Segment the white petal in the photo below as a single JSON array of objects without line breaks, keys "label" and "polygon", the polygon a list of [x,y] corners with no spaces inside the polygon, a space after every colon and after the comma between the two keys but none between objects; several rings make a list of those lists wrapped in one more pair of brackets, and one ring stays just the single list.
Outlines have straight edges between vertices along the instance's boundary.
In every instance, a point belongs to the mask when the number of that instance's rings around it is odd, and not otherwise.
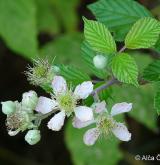
[{"label": "white petal", "polygon": [[52,85],[53,91],[56,95],[59,94],[66,92],[67,88],[67,84],[65,79],[61,76],[54,76],[54,78],[52,82]]},{"label": "white petal", "polygon": [[123,103],[118,103],[113,106],[111,112],[111,116],[116,116],[114,115],[120,114],[125,112],[129,112],[132,108],[132,103],[121,102]]},{"label": "white petal", "polygon": [[95,108],[95,112],[98,113],[104,112],[106,109],[106,103],[107,102],[103,101],[99,103],[96,103]]},{"label": "white petal", "polygon": [[84,82],[76,87],[74,93],[77,98],[81,99],[85,99],[92,93],[93,89],[93,85],[91,81],[87,81],[85,82]]},{"label": "white petal", "polygon": [[90,146],[94,144],[95,144],[95,143],[98,138],[100,134],[99,130],[96,128],[91,128],[93,129],[89,129],[84,135],[83,140],[86,145]]},{"label": "white petal", "polygon": [[18,134],[20,131],[21,130],[17,130],[13,131],[9,130],[8,133],[10,136],[14,136]]},{"label": "white petal", "polygon": [[36,111],[41,113],[44,114],[51,112],[57,105],[56,101],[55,101],[52,99],[50,99],[46,97],[40,96],[42,97],[39,97],[38,103],[35,109]]},{"label": "white petal", "polygon": [[126,126],[122,123],[116,123],[114,128],[112,130],[113,134],[119,139],[123,141],[129,141],[131,138],[131,132],[130,134]]},{"label": "white petal", "polygon": [[66,112],[62,111],[58,113],[53,117],[51,119],[48,123],[48,128],[54,131],[59,131],[62,127],[64,124],[65,117],[65,113]]},{"label": "white petal", "polygon": [[88,121],[93,120],[94,116],[93,118],[93,112],[91,108],[84,106],[78,106],[80,107],[76,107],[74,111],[75,112],[75,116],[81,121],[84,122]]},{"label": "white petal", "polygon": [[72,123],[73,127],[78,128],[83,128],[89,126],[89,125],[94,123],[96,121],[92,120],[85,122],[80,121],[78,118],[74,117],[73,122]]}]

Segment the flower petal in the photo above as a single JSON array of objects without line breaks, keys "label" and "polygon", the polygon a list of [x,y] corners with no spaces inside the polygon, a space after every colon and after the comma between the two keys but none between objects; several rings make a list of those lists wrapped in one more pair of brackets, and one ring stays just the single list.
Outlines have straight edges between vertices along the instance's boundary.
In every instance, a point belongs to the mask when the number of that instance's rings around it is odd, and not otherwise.
[{"label": "flower petal", "polygon": [[50,99],[46,97],[40,96],[42,97],[39,97],[38,103],[35,109],[36,111],[41,113],[44,114],[51,112],[57,105],[56,101],[55,101],[52,99]]},{"label": "flower petal", "polygon": [[131,132],[130,134],[126,126],[122,123],[116,123],[114,128],[112,130],[113,134],[119,139],[123,141],[129,141],[131,138]]},{"label": "flower petal", "polygon": [[85,81],[87,82],[83,82],[83,83],[78,85],[75,89],[74,93],[77,98],[80,99],[85,99],[92,93],[93,89],[93,85],[91,81]]},{"label": "flower petal", "polygon": [[81,121],[84,122],[88,121],[93,120],[94,116],[93,118],[93,112],[91,108],[84,106],[78,106],[80,107],[76,107],[74,111],[75,112],[75,116]]},{"label": "flower petal", "polygon": [[94,144],[95,144],[95,143],[98,138],[100,134],[99,130],[96,128],[91,128],[93,129],[89,129],[84,135],[83,140],[86,145],[90,146]]},{"label": "flower petal", "polygon": [[114,115],[120,114],[125,112],[129,112],[132,108],[132,103],[121,102],[123,103],[118,103],[113,106],[111,112],[111,116],[116,116]]},{"label": "flower petal", "polygon": [[66,112],[62,111],[58,113],[53,117],[51,119],[48,123],[48,128],[54,131],[59,131],[62,127],[64,124],[65,117],[65,113]]},{"label": "flower petal", "polygon": [[103,101],[99,103],[96,103],[95,106],[95,112],[97,113],[101,113],[105,111],[106,109],[106,103],[107,102]]},{"label": "flower petal", "polygon": [[16,131],[9,130],[8,133],[10,136],[14,136],[18,134],[20,131],[21,130],[14,130]]},{"label": "flower petal", "polygon": [[78,118],[74,117],[73,120],[72,124],[74,128],[83,128],[89,126],[89,125],[94,123],[96,121],[92,120],[85,122],[80,121]]},{"label": "flower petal", "polygon": [[52,82],[52,86],[53,90],[56,95],[59,94],[66,92],[67,88],[67,84],[65,79],[61,76],[54,76],[54,78]]}]

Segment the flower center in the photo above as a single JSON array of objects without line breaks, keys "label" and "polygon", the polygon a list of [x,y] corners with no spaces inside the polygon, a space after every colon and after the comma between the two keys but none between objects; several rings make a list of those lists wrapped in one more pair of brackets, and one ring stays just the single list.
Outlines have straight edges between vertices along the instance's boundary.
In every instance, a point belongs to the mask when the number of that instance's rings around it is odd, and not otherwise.
[{"label": "flower center", "polygon": [[36,61],[34,61],[33,67],[28,66],[30,67],[28,67],[26,72],[25,73],[27,77],[27,78],[30,82],[31,84],[36,85],[43,85],[51,81],[53,78],[54,73],[48,61],[47,60],[39,59]]},{"label": "flower center", "polygon": [[6,121],[6,125],[9,131],[10,130],[16,130],[20,128],[21,129],[22,129],[28,125],[29,117],[27,113],[23,111],[17,111],[13,114],[8,116]]},{"label": "flower center", "polygon": [[69,91],[63,95],[61,95],[58,97],[58,101],[60,106],[60,109],[64,110],[67,114],[68,112],[68,115],[73,112],[76,104],[76,99],[75,99],[70,91]]},{"label": "flower center", "polygon": [[101,132],[102,133],[108,135],[113,127],[114,126],[114,122],[113,118],[109,116],[104,116],[107,114],[103,114],[103,116],[100,116],[97,123],[97,127]]},{"label": "flower center", "polygon": [[48,71],[47,68],[46,68],[43,66],[37,66],[35,67],[33,72],[35,73],[32,73],[38,76],[36,77],[46,77]]}]

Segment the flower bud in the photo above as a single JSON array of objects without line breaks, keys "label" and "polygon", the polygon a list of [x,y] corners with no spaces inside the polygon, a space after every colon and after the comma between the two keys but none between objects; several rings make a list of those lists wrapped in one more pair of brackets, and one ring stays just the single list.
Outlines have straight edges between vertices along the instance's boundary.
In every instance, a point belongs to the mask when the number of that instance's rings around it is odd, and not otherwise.
[{"label": "flower bud", "polygon": [[16,111],[16,103],[12,101],[8,101],[4,102],[1,102],[2,106],[2,112],[7,115],[9,115],[14,112]]},{"label": "flower bud", "polygon": [[93,59],[93,63],[96,68],[100,69],[104,69],[106,67],[107,63],[107,58],[105,56],[101,55],[96,55]]},{"label": "flower bud", "polygon": [[58,66],[54,65],[52,68],[55,73],[59,73],[60,72],[60,68]]},{"label": "flower bud", "polygon": [[38,130],[29,130],[25,136],[25,140],[28,144],[33,145],[34,145],[39,142],[41,138],[40,131]]},{"label": "flower bud", "polygon": [[29,66],[28,67],[26,72],[25,73],[27,77],[27,80],[32,84],[36,86],[43,86],[49,83],[51,84],[51,82],[53,79],[54,75],[54,71],[52,67],[52,66],[47,59],[37,59],[39,60],[34,60],[33,65],[33,67]]},{"label": "flower bud", "polygon": [[38,102],[38,97],[35,91],[28,91],[30,92],[25,92],[22,97],[22,104],[23,108],[28,109],[26,110],[30,111],[34,110]]}]

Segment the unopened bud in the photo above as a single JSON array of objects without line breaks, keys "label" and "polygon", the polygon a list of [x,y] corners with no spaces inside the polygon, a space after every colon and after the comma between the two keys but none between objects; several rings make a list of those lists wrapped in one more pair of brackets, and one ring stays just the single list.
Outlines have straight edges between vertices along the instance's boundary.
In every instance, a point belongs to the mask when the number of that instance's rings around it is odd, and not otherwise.
[{"label": "unopened bud", "polygon": [[12,101],[8,101],[4,102],[1,102],[2,106],[2,112],[7,115],[9,115],[14,112],[16,111],[16,103]]},{"label": "unopened bud", "polygon": [[34,110],[38,102],[38,97],[35,91],[28,91],[30,92],[25,92],[22,97],[22,106],[26,109],[31,111]]},{"label": "unopened bud", "polygon": [[94,66],[99,69],[104,69],[106,67],[107,63],[107,58],[105,56],[101,55],[96,55],[93,59]]},{"label": "unopened bud", "polygon": [[39,142],[41,138],[40,131],[38,130],[29,130],[25,136],[25,140],[28,144],[33,145],[34,145]]}]

